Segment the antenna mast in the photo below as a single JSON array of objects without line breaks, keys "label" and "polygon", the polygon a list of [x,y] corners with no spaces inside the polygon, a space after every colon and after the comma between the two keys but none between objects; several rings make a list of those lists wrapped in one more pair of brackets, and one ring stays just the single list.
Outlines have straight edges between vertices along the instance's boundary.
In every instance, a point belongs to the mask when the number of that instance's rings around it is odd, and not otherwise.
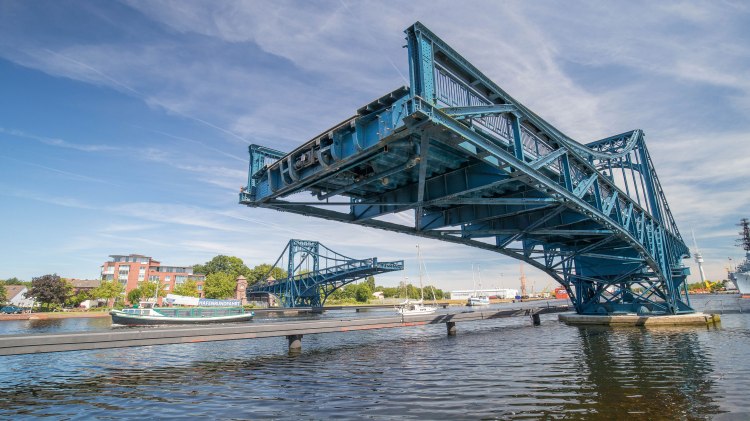
[{"label": "antenna mast", "polygon": [[520,265],[520,272],[521,292],[521,296],[522,298],[527,296],[526,289],[526,278],[524,272],[523,262],[521,260]]},{"label": "antenna mast", "polygon": [[698,265],[700,276],[700,281],[702,282],[706,280],[706,279],[702,264],[703,264],[704,260],[698,248],[696,240],[694,233],[694,232],[691,228],[691,232],[694,243],[695,249],[694,256],[695,260]]}]

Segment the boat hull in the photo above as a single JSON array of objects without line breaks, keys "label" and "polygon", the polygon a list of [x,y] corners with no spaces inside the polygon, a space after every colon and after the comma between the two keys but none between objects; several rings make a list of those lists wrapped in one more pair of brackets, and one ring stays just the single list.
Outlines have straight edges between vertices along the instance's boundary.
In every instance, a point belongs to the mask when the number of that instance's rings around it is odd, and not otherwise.
[{"label": "boat hull", "polygon": [[468,307],[469,306],[486,306],[490,304],[490,300],[488,298],[478,297],[470,297],[467,302]]},{"label": "boat hull", "polygon": [[110,312],[113,324],[124,325],[163,325],[186,324],[200,324],[223,323],[245,322],[251,320],[254,316],[253,312],[225,316],[205,317],[177,317],[161,316],[131,315],[115,310]]},{"label": "boat hull", "polygon": [[732,277],[735,283],[740,294],[744,297],[750,297],[750,272],[742,272],[738,273],[734,273]]}]

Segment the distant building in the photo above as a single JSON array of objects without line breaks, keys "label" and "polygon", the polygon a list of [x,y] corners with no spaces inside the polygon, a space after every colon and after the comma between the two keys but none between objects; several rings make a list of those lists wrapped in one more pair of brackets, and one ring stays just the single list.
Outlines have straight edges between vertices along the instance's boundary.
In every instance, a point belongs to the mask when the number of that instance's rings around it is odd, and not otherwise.
[{"label": "distant building", "polygon": [[25,295],[28,291],[27,287],[23,285],[5,285],[6,293],[6,297],[9,304],[24,308],[31,308],[36,302],[31,298],[26,298]]},{"label": "distant building", "polygon": [[159,281],[167,292],[173,291],[175,287],[189,280],[195,280],[200,297],[204,297],[203,286],[204,288],[205,275],[199,274],[194,274],[192,266],[166,266],[150,257],[136,254],[128,255],[110,255],[111,260],[104,263],[101,270],[102,280],[110,280],[117,279],[124,286],[126,293],[136,288],[144,281]]},{"label": "distant building", "polygon": [[459,290],[450,292],[450,299],[453,300],[467,299],[473,295],[487,296],[491,298],[506,299],[511,299],[518,295],[518,290],[512,289],[499,289],[494,289],[470,290]]}]

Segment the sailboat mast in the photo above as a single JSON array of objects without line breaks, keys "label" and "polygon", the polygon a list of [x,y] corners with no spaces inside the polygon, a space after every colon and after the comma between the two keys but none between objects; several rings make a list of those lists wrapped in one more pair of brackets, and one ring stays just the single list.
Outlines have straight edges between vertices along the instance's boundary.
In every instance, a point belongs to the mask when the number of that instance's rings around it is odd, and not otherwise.
[{"label": "sailboat mast", "polygon": [[424,299],[423,294],[422,272],[422,267],[421,254],[419,244],[416,245],[417,249],[418,265],[419,269],[419,273],[420,293],[420,297],[422,301]]},{"label": "sailboat mast", "polygon": [[481,277],[481,268],[479,264],[478,263],[477,267],[478,289],[481,291],[482,290]]},{"label": "sailboat mast", "polygon": [[474,292],[474,296],[476,296],[477,291],[475,275],[474,267],[474,263],[472,263],[472,283]]}]

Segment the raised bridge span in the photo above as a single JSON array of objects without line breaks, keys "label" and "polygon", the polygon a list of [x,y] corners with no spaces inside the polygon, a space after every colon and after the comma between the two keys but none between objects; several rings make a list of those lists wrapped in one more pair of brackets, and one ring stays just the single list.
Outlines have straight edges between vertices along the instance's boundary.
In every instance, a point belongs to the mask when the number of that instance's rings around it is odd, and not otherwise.
[{"label": "raised bridge span", "polygon": [[[322,307],[330,295],[337,289],[357,280],[373,275],[405,269],[403,260],[386,262],[380,261],[376,258],[354,259],[334,251],[317,241],[292,239],[261,281],[247,288],[248,298],[260,293],[270,294],[278,298],[282,307]],[[274,279],[271,274],[285,268],[286,277],[282,279]]]},{"label": "raised bridge span", "polygon": [[[240,194],[240,203],[430,238],[494,251],[523,261],[543,271],[565,287],[578,314],[613,314],[632,311],[641,314],[665,314],[692,313],[685,283],[690,270],[681,263],[690,253],[678,230],[658,178],[641,130],[630,131],[586,144],[577,143],[514,99],[424,26],[418,22],[406,30],[411,86],[399,88],[360,108],[354,116],[286,153],[251,144],[248,184]],[[299,201],[301,191],[312,193],[312,199]]]}]

